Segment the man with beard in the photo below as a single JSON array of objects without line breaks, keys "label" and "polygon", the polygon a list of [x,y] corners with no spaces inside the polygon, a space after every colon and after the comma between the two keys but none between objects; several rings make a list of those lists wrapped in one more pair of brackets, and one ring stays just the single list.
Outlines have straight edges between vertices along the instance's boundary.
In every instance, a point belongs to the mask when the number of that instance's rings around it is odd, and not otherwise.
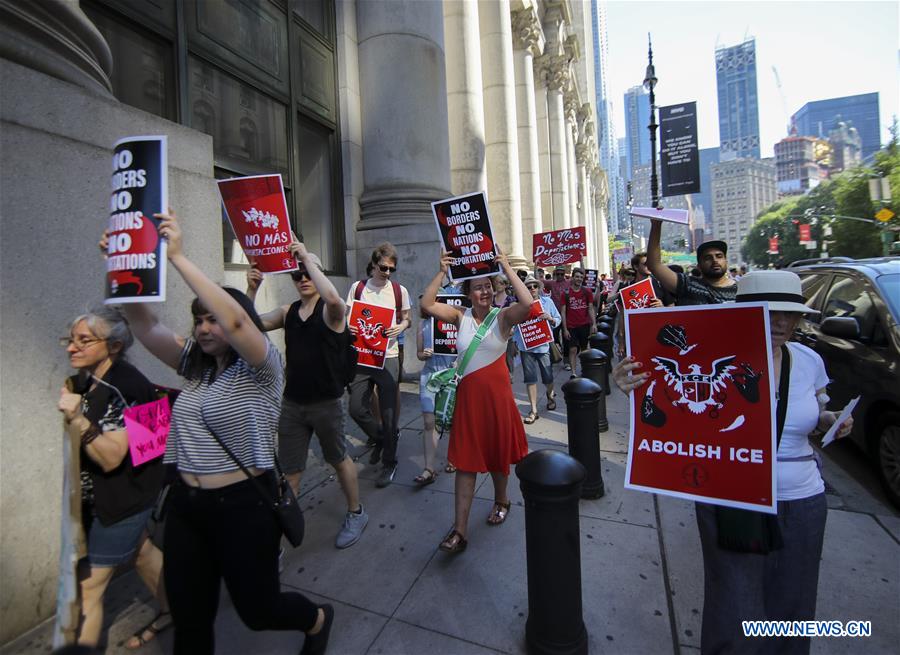
[{"label": "man with beard", "polygon": [[647,252],[647,266],[652,274],[664,288],[675,296],[675,304],[679,306],[689,305],[716,304],[735,301],[737,285],[728,273],[727,254],[727,244],[723,241],[714,240],[703,243],[697,249],[697,259],[700,277],[696,277],[672,271],[661,260],[660,240],[662,221],[652,219]]}]

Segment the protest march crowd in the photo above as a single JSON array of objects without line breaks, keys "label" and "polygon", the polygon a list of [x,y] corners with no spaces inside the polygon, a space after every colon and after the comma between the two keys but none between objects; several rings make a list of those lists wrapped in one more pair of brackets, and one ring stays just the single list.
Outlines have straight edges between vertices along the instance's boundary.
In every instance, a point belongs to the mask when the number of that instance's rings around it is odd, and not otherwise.
[{"label": "protest march crowd", "polygon": [[[194,292],[192,334],[179,335],[161,323],[147,302],[101,305],[73,319],[64,343],[74,371],[58,402],[68,434],[81,445],[82,520],[87,537],[87,563],[79,573],[81,612],[78,642],[90,647],[102,642],[103,596],[116,568],[131,561],[159,603],[159,614],[125,644],[136,650],[173,624],[175,653],[214,653],[214,627],[222,580],[242,621],[253,630],[294,630],[305,633],[301,654],[325,653],[336,620],[334,608],[280,588],[279,564],[283,535],[295,546],[303,536],[296,499],[314,434],[338,480],[348,507],[334,547],[347,549],[363,538],[368,518],[345,434],[344,393],[349,415],[368,437],[369,465],[380,467],[375,487],[391,486],[397,471],[399,389],[413,306],[409,290],[394,279],[402,264],[394,247],[386,242],[373,250],[366,278],[352,283],[344,296],[328,278],[319,258],[296,239],[289,246],[297,297],[260,316],[253,305],[265,277],[255,266],[248,271],[246,293],[217,285],[185,255],[180,218],[171,210],[154,215],[169,263]],[[477,472],[491,474],[495,499],[486,523],[502,526],[512,508],[507,492],[509,468],[529,453],[524,427],[557,407],[553,365],[560,365],[573,376],[600,314],[616,316],[614,382],[627,394],[645,388],[653,363],[628,355],[624,312],[638,309],[768,301],[773,388],[777,390],[777,514],[696,502],[705,578],[701,652],[809,652],[809,638],[746,639],[741,632],[741,619],[813,619],[826,513],[823,482],[807,435],[830,428],[838,416],[825,410],[827,373],[817,353],[788,339],[805,307],[797,275],[783,270],[729,274],[726,242],[709,241],[697,248],[697,267],[689,272],[662,263],[659,249],[660,223],[654,219],[647,252],[636,254],[613,280],[603,275],[588,289],[583,268],[515,270],[495,243],[489,272],[462,280],[452,274],[456,258],[445,250],[431,282],[421,291],[415,353],[424,364],[420,377],[424,466],[414,485],[431,485],[440,474],[455,474],[455,519],[437,548],[451,557],[465,552]],[[128,445],[134,408],[164,398],[171,405],[165,454],[136,465]],[[158,389],[125,357],[135,338],[184,379],[179,391]],[[528,396],[528,413],[520,415],[511,387],[518,357]],[[449,432],[447,467],[437,466],[437,443],[442,432]],[[284,329],[284,357],[265,334]],[[436,341],[438,333],[455,335],[455,354]],[[759,378],[750,372],[742,378],[742,392]],[[852,418],[839,425],[839,437],[850,432]],[[99,242],[104,255],[109,251],[109,232]],[[538,381],[545,392],[538,403]]]}]

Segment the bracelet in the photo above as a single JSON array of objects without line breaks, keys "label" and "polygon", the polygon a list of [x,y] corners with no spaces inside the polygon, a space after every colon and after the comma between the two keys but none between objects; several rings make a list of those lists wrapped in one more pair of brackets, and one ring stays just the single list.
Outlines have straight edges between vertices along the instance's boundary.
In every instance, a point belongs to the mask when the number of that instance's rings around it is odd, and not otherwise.
[{"label": "bracelet", "polygon": [[95,423],[91,422],[88,428],[82,433],[80,438],[82,446],[86,446],[95,440],[101,433],[101,429]]}]

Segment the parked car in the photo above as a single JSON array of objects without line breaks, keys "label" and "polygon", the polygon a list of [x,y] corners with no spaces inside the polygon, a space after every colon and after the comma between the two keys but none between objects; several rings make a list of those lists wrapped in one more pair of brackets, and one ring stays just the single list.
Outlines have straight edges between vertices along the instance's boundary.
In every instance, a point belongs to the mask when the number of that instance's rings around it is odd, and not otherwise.
[{"label": "parked car", "polygon": [[829,409],[840,410],[856,395],[862,397],[854,413],[854,427],[851,436],[872,459],[890,500],[900,508],[900,256],[873,259],[853,260],[842,258],[797,261],[789,268],[800,276],[806,304],[821,313],[805,317],[798,325],[794,338],[820,354],[833,381],[828,387]]}]

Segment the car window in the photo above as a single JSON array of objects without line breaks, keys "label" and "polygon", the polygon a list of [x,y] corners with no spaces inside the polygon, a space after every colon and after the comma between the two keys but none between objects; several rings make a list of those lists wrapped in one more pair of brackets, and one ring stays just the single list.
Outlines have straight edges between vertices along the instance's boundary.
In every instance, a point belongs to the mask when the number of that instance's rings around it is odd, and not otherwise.
[{"label": "car window", "polygon": [[830,273],[809,273],[805,274],[801,274],[801,291],[806,305],[812,308],[818,307],[820,303],[821,297],[827,287],[827,283],[830,277]]},{"label": "car window", "polygon": [[837,275],[827,295],[821,317],[823,319],[831,317],[851,317],[856,319],[860,327],[860,336],[865,339],[871,338],[876,318],[876,310],[871,297],[862,282],[849,276]]},{"label": "car window", "polygon": [[888,305],[894,317],[895,321],[900,322],[900,274],[881,275],[877,279],[878,286],[880,287],[882,297]]}]

